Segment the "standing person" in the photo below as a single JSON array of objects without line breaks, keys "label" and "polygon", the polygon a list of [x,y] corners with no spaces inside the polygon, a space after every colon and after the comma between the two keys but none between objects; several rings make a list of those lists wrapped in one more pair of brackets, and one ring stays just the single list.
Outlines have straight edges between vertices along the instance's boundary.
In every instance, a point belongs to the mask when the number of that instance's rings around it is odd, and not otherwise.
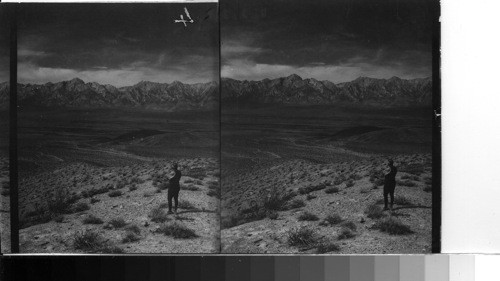
[{"label": "standing person", "polygon": [[175,163],[171,165],[174,172],[174,176],[169,179],[168,198],[168,206],[169,210],[168,213],[171,214],[172,212],[172,199],[176,200],[175,201],[175,206],[174,210],[175,214],[177,214],[178,202],[178,197],[180,189],[180,184],[179,182],[181,177],[181,173],[178,169],[178,165],[179,164]]},{"label": "standing person", "polygon": [[393,208],[394,198],[394,194],[396,183],[395,177],[397,173],[397,169],[394,165],[393,159],[389,159],[388,162],[388,166],[389,170],[388,171],[385,175],[384,186],[384,201],[385,205],[384,210],[388,210],[388,195],[390,195],[391,200],[390,205],[390,209],[392,212]]}]

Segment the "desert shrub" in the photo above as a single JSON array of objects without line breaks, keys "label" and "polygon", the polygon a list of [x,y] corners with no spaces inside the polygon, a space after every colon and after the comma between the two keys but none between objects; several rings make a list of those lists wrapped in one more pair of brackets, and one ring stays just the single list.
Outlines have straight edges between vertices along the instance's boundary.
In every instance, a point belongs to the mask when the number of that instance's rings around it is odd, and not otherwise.
[{"label": "desert shrub", "polygon": [[186,176],[197,179],[204,179],[206,176],[206,172],[204,168],[192,168],[190,169],[184,173],[185,175]]},{"label": "desert shrub", "polygon": [[422,164],[410,164],[402,166],[399,168],[400,172],[403,172],[415,175],[417,175],[417,176],[423,173],[424,172],[424,168]]},{"label": "desert shrub", "polygon": [[333,243],[322,243],[318,245],[316,252],[318,254],[322,254],[330,252],[337,252],[341,249],[340,248],[337,244]]},{"label": "desert shrub", "polygon": [[385,232],[392,235],[404,235],[413,233],[413,232],[409,227],[398,220],[392,217],[389,217],[379,221],[371,228],[376,229],[377,229],[383,232]]},{"label": "desert shrub", "polygon": [[60,223],[62,223],[64,219],[64,216],[59,214],[60,215],[58,215],[53,218],[55,222]]},{"label": "desert shrub", "polygon": [[198,191],[200,188],[192,184],[188,185],[184,185],[181,189],[191,191]]},{"label": "desert shrub", "polygon": [[325,191],[325,193],[330,194],[337,193],[339,192],[339,188],[337,187],[329,187],[331,188],[327,188]]},{"label": "desert shrub", "polygon": [[401,178],[403,180],[407,180],[418,181],[421,179],[418,176],[410,174],[405,174],[407,175],[402,175]]},{"label": "desert shrub", "polygon": [[190,202],[188,201],[181,201],[178,203],[178,207],[182,209],[189,210],[194,210],[198,209]]},{"label": "desert shrub", "polygon": [[109,191],[109,187],[103,186],[105,187],[97,188],[93,188],[89,190],[82,191],[82,196],[86,198],[91,197],[96,195],[105,193]]},{"label": "desert shrub", "polygon": [[336,177],[334,181],[333,180],[334,185],[339,185],[343,183],[346,179],[346,177],[342,174],[340,175],[337,177]]},{"label": "desert shrub", "polygon": [[10,190],[8,189],[3,189],[0,193],[1,195],[6,197],[9,196],[10,196]]},{"label": "desert shrub", "polygon": [[270,211],[270,213],[269,211],[267,215],[270,219],[274,220],[278,219],[279,216],[277,212],[275,211]]},{"label": "desert shrub", "polygon": [[340,232],[337,237],[338,240],[342,240],[351,238],[355,237],[355,233],[350,229],[346,227],[343,227],[340,231]]},{"label": "desert shrub", "polygon": [[124,181],[118,181],[115,185],[115,189],[121,189],[125,187],[127,183]]},{"label": "desert shrub", "polygon": [[363,178],[362,176],[356,173],[352,173],[354,174],[350,174],[349,179],[354,180],[359,180]]},{"label": "desert shrub", "polygon": [[123,218],[116,218],[109,221],[110,226],[111,225],[115,228],[119,228],[123,227],[127,224]]},{"label": "desert shrub", "polygon": [[134,191],[138,189],[137,185],[135,184],[133,184],[129,186],[129,191]]},{"label": "desert shrub", "polygon": [[73,208],[73,211],[76,212],[80,212],[85,211],[90,209],[90,207],[87,203],[81,202],[77,203]]},{"label": "desert shrub", "polygon": [[378,219],[384,216],[382,208],[376,204],[371,204],[373,205],[369,205],[365,210],[365,214],[366,214],[368,218],[374,219]]},{"label": "desert shrub", "polygon": [[54,192],[52,198],[49,199],[47,204],[48,204],[48,211],[54,214],[62,214],[69,213],[71,210],[71,206],[78,198],[77,196],[70,194],[67,188],[63,188],[59,187]]},{"label": "desert shrub", "polygon": [[155,189],[155,193],[161,193],[162,191],[163,190],[159,187]]},{"label": "desert shrub", "polygon": [[92,215],[89,215],[83,219],[83,223],[86,224],[102,224],[103,222],[103,220],[91,214]]},{"label": "desert shrub", "polygon": [[354,181],[351,179],[349,179],[346,183],[346,188],[348,188],[354,186]]},{"label": "desert shrub", "polygon": [[100,235],[96,232],[92,230],[87,230],[84,232],[77,232],[74,237],[73,245],[75,249],[82,250],[86,252],[96,252],[100,250],[104,245],[104,241]]},{"label": "desert shrub", "polygon": [[340,223],[344,220],[337,214],[332,214],[334,215],[328,215],[320,224],[320,225],[325,226],[335,225]]},{"label": "desert shrub", "polygon": [[416,186],[416,183],[410,180],[401,180],[396,182],[398,183],[396,184],[403,186],[413,187]]},{"label": "desert shrub", "polygon": [[139,235],[141,232],[140,228],[137,225],[133,224],[131,225],[129,225],[125,227],[125,230],[129,232],[135,233],[135,234]]},{"label": "desert shrub", "polygon": [[287,238],[288,245],[293,246],[309,246],[314,244],[316,239],[317,239],[315,231],[313,229],[305,227],[301,227],[299,228],[295,228],[288,231]]},{"label": "desert shrub", "polygon": [[294,193],[283,191],[282,192],[277,189],[274,189],[272,193],[265,199],[264,204],[264,208],[268,210],[271,210],[278,211],[287,209],[288,201],[294,197]]},{"label": "desert shrub", "polygon": [[171,223],[169,223],[161,225],[157,232],[161,233],[167,236],[172,236],[173,238],[186,239],[198,237],[198,236],[194,231],[179,223],[175,222]]},{"label": "desert shrub", "polygon": [[320,219],[316,216],[316,215],[306,211],[299,215],[298,220],[301,221],[316,221]]},{"label": "desert shrub", "polygon": [[398,205],[405,206],[412,206],[415,204],[412,202],[407,198],[403,196],[396,196],[394,200],[394,203]]},{"label": "desert shrub", "polygon": [[150,192],[144,192],[143,195],[143,197],[150,197],[154,195]]},{"label": "desert shrub", "polygon": [[304,201],[300,199],[295,199],[291,201],[287,204],[287,209],[295,209],[303,207],[306,205]]},{"label": "desert shrub", "polygon": [[326,188],[326,184],[322,183],[317,185],[312,185],[304,187],[299,188],[298,192],[303,195],[306,194],[308,194],[314,191],[321,190]]},{"label": "desert shrub", "polygon": [[309,194],[306,196],[306,200],[311,200],[316,198],[318,197],[311,194]]},{"label": "desert shrub", "polygon": [[117,197],[122,195],[123,193],[119,190],[112,190],[114,191],[110,191],[108,194],[109,197]]},{"label": "desert shrub", "polygon": [[135,242],[140,240],[140,236],[137,234],[133,232],[129,231],[128,230],[122,240],[122,243],[126,243]]},{"label": "desert shrub", "polygon": [[149,215],[151,219],[151,221],[158,223],[162,223],[168,220],[168,216],[167,214],[162,208],[158,207],[153,209],[152,209]]},{"label": "desert shrub", "polygon": [[90,201],[91,204],[93,204],[101,201],[95,198],[91,198]]},{"label": "desert shrub", "polygon": [[422,190],[425,192],[432,192],[432,186],[428,185]]},{"label": "desert shrub", "polygon": [[351,221],[346,221],[340,224],[343,228],[347,228],[353,231],[356,231],[357,228],[355,223]]}]

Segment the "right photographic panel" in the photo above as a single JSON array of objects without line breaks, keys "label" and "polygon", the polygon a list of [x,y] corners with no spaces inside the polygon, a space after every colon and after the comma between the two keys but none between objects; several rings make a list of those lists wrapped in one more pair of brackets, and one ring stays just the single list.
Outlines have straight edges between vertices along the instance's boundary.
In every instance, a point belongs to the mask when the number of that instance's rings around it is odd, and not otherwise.
[{"label": "right photographic panel", "polygon": [[433,92],[433,65],[437,59],[433,53],[433,44],[436,40],[435,21],[438,8],[436,1],[372,0],[299,1],[295,0],[249,1],[221,1],[221,163],[222,167],[221,238],[222,253],[339,253],[343,254],[430,253],[433,248],[433,193],[439,187],[433,184],[433,174],[438,177],[433,162],[433,101],[439,93]]}]

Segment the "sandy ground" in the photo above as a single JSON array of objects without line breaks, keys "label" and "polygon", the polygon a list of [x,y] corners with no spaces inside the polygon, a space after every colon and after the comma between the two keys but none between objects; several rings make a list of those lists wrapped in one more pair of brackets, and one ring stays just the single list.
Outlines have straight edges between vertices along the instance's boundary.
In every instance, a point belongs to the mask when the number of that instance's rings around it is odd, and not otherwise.
[{"label": "sandy ground", "polygon": [[[162,223],[152,221],[150,214],[155,207],[167,211],[167,190],[161,189],[156,179],[165,179],[168,175],[171,162],[166,160],[145,161],[128,166],[114,167],[98,167],[81,163],[71,164],[65,167],[24,179],[20,184],[21,222],[25,227],[20,230],[20,249],[22,253],[50,253],[85,252],[76,248],[74,242],[76,236],[88,230],[96,232],[106,244],[119,248],[126,253],[212,253],[220,251],[219,232],[219,198],[207,194],[213,189],[218,189],[218,165],[214,159],[197,158],[178,160],[183,174],[179,199],[182,204],[177,216],[168,215],[166,223],[176,222],[194,231],[197,237],[188,239],[178,239],[156,232]],[[46,202],[52,198],[55,190],[66,186],[70,195],[79,198],[72,206],[85,202],[91,209],[78,212],[68,212],[60,216],[52,215],[49,221],[40,220],[35,213],[46,212]],[[123,239],[128,232],[126,228],[134,225],[139,228],[138,241],[123,243]],[[84,224],[83,220],[91,214],[104,222],[99,224]],[[120,218],[127,222],[125,227],[111,227],[108,222]],[[105,192],[88,197],[84,194],[87,190],[105,188]],[[120,190],[122,195],[115,197],[110,197],[108,192]],[[187,203],[192,206],[181,207]]]},{"label": "sandy ground", "polygon": [[[362,160],[335,164],[319,164],[298,160],[286,161],[273,166],[254,170],[251,175],[242,174],[240,178],[236,178],[230,191],[223,191],[223,223],[226,227],[221,232],[221,242],[224,253],[316,253],[318,244],[335,243],[340,249],[330,253],[355,254],[416,253],[427,253],[431,251],[432,208],[431,178],[431,155],[400,155],[393,158],[400,170],[396,178],[398,182],[395,193],[397,200],[393,212],[385,211],[382,218],[373,219],[366,216],[365,209],[373,203],[383,208],[383,186],[379,186],[375,189],[370,175],[382,169],[385,158],[373,157]],[[231,217],[237,214],[245,220],[243,213],[253,206],[262,209],[262,204],[272,191],[277,189],[286,192],[293,192],[297,195],[292,200],[302,201],[305,206],[277,212],[277,217],[271,219],[269,215],[261,219],[231,226]],[[375,223],[390,215],[409,227],[413,233],[404,235],[392,235],[372,228]],[[338,240],[338,235],[342,228],[342,224],[332,225],[320,225],[324,218],[337,213],[344,221],[352,221],[356,228],[354,238]],[[304,247],[289,246],[288,237],[293,230],[301,227],[305,227],[314,231],[314,243]],[[316,215],[318,219],[314,221],[304,221],[297,219],[304,211]],[[324,186],[321,189],[301,194],[301,188]],[[405,172],[407,165],[415,166],[422,170]],[[338,188],[338,192],[329,194],[324,191],[333,187]],[[348,186],[348,181],[352,181],[352,186]]]}]

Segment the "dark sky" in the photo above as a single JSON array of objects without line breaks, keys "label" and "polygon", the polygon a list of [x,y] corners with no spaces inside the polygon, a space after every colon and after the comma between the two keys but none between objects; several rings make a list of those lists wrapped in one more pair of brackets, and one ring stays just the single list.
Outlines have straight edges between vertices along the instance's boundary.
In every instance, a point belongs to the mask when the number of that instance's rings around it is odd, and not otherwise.
[{"label": "dark sky", "polygon": [[303,77],[308,77],[335,82],[349,81],[361,76],[380,78],[388,78],[395,76],[410,78],[431,76],[432,44],[432,18],[436,1],[428,0],[302,0],[256,0],[252,1],[236,0],[221,0],[222,76],[238,79],[256,80],[286,76],[295,73]]},{"label": "dark sky", "polygon": [[[177,80],[186,83],[206,82],[218,80],[218,25],[216,4],[204,3],[199,4],[53,4],[23,5],[18,14],[18,75],[20,83],[41,83],[62,81],[78,77],[87,82],[93,81],[118,86],[132,85],[141,81],[170,82]],[[186,27],[180,23],[173,23],[182,13],[186,19],[184,8],[186,6],[194,22]]]},{"label": "dark sky", "polygon": [[10,52],[9,45],[10,47],[10,28],[6,6],[3,4],[0,8],[0,82],[5,82],[9,80],[9,76],[10,58],[9,54]]}]

